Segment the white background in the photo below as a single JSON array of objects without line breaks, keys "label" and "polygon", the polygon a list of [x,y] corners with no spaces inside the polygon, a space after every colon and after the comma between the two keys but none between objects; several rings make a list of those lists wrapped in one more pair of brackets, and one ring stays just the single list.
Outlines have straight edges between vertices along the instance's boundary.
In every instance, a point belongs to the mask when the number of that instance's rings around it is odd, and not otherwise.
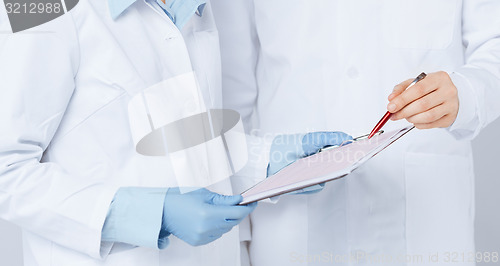
[{"label": "white background", "polygon": [[[478,252],[500,252],[500,174],[497,167],[500,167],[500,120],[487,127],[473,143],[475,161],[476,183],[476,248]],[[13,266],[18,266],[22,265],[22,243],[20,230],[16,227],[4,221],[0,220],[0,265]],[[478,265],[500,265],[492,263],[478,263]]]}]

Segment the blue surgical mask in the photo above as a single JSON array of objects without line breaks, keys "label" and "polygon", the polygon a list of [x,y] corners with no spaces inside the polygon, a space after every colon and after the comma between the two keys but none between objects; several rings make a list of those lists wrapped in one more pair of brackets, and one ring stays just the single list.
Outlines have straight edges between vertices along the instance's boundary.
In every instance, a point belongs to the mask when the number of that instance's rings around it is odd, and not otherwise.
[{"label": "blue surgical mask", "polygon": [[207,0],[166,0],[165,4],[160,0],[156,0],[159,5],[163,8],[165,12],[180,30],[189,20],[192,16],[196,13],[201,16]]}]

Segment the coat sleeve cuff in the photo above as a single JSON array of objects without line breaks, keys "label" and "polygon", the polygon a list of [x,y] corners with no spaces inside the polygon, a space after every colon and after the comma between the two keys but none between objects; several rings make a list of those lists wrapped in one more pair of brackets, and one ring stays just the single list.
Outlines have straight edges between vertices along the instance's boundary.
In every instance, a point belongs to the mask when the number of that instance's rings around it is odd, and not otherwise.
[{"label": "coat sleeve cuff", "polygon": [[163,233],[161,230],[164,202],[167,188],[150,188],[126,187],[118,190],[110,206],[102,232],[102,242],[119,242],[142,247],[148,247],[157,249],[165,248],[168,244],[168,234]]},{"label": "coat sleeve cuff", "polygon": [[456,139],[460,140],[465,139],[472,139],[477,133],[479,126],[479,120],[477,110],[477,102],[475,93],[472,85],[468,79],[463,75],[457,72],[450,73],[451,80],[456,87],[458,91],[459,105],[459,111],[456,119],[452,125],[447,128],[448,132],[453,135]]}]

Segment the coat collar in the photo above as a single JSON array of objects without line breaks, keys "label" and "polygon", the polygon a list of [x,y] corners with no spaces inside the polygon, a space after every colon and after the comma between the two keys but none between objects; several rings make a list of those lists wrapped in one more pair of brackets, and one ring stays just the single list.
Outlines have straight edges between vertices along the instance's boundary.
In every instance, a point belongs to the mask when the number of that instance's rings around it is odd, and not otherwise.
[{"label": "coat collar", "polygon": [[134,3],[138,0],[108,0],[109,11],[110,11],[111,16],[114,20],[119,17],[122,13]]}]

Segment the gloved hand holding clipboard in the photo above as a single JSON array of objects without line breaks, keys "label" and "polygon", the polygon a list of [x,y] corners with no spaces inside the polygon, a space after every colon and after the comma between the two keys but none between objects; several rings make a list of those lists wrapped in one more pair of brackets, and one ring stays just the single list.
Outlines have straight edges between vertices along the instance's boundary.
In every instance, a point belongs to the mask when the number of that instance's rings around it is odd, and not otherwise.
[{"label": "gloved hand holding clipboard", "polygon": [[244,205],[250,203],[277,196],[308,187],[341,178],[349,174],[380,152],[414,128],[414,126],[408,126],[401,129],[376,135],[370,139],[366,138],[360,138],[352,140],[346,145],[341,145],[340,147],[330,148],[318,153],[297,161],[284,168],[280,171],[242,193],[243,200],[239,205]]}]

